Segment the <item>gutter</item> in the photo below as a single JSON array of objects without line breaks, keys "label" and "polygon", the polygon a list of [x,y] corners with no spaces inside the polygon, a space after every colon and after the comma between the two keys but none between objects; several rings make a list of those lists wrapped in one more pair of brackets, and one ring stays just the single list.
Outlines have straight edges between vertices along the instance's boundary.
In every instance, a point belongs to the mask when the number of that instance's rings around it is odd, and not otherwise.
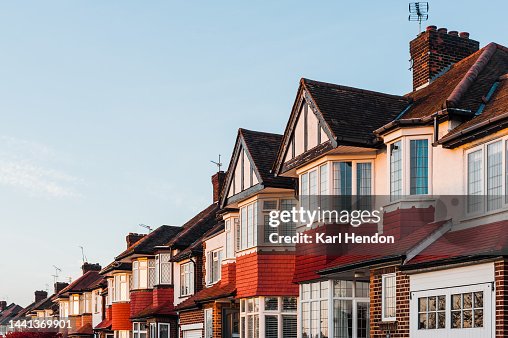
[{"label": "gutter", "polygon": [[340,267],[336,267],[328,268],[321,270],[317,271],[317,274],[322,275],[341,272],[349,271],[360,268],[377,264],[392,262],[402,258],[405,256],[402,254],[400,255],[396,255],[373,259]]}]

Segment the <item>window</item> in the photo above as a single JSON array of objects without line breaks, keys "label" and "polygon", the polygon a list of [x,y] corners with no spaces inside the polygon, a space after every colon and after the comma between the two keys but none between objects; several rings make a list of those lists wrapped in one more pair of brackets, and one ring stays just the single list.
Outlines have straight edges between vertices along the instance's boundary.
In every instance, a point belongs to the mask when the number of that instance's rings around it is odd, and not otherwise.
[{"label": "window", "polygon": [[204,330],[204,338],[213,338],[213,321],[212,314],[213,316],[212,309],[205,309],[204,312],[205,321]]},{"label": "window", "polygon": [[129,301],[129,276],[126,274],[116,274],[114,277],[114,302],[124,302]]},{"label": "window", "polygon": [[[275,227],[270,226],[269,222],[270,218],[269,214],[272,209],[263,209],[264,231],[264,239],[265,243],[271,244],[270,239],[270,234],[277,233],[282,236],[294,236],[296,233],[296,223],[291,221],[289,222],[282,222],[279,226]],[[297,201],[293,199],[281,199],[279,204],[280,206],[280,210],[286,210],[290,211],[297,206]],[[274,207],[278,206],[275,203]]]},{"label": "window", "polygon": [[357,195],[368,196],[372,194],[372,164],[368,162],[366,163],[357,163]]},{"label": "window", "polygon": [[149,326],[149,332],[150,338],[158,338],[157,333],[157,323],[150,323]]},{"label": "window", "polygon": [[108,301],[107,305],[112,305],[113,301],[114,301],[115,289],[114,278],[108,278]]},{"label": "window", "polygon": [[421,195],[428,194],[428,140],[424,139],[418,140],[410,140],[410,195]]},{"label": "window", "polygon": [[60,302],[59,305],[59,314],[60,318],[64,318],[69,316],[69,302],[65,301],[66,302]]},{"label": "window", "polygon": [[438,295],[440,296],[422,297],[418,298],[418,330],[442,329],[446,327],[446,296],[442,295]]},{"label": "window", "polygon": [[148,287],[148,261],[146,260],[137,260],[139,261],[134,261],[132,266],[133,272],[133,289],[147,289]]},{"label": "window", "polygon": [[390,145],[390,195],[392,199],[396,199],[402,195],[402,145],[401,141],[397,141]]},{"label": "window", "polygon": [[328,280],[323,282],[319,282],[308,284],[302,284],[302,333],[303,337],[328,337],[328,326],[329,284]]},{"label": "window", "polygon": [[122,330],[120,331],[114,331],[114,337],[117,338],[130,338],[130,331],[128,330]]},{"label": "window", "polygon": [[505,144],[508,148],[508,143],[500,140],[489,143],[478,147],[467,153],[467,192],[468,196],[467,203],[467,211],[470,213],[476,213],[496,210],[502,208],[508,200],[508,189],[503,193],[504,185],[508,184],[508,162],[503,166],[504,155],[508,154],[508,149],[502,149]]},{"label": "window", "polygon": [[257,245],[257,201],[246,206],[242,207],[240,213],[241,235],[241,242],[240,249],[243,250]]},{"label": "window", "polygon": [[396,319],[396,274],[388,274],[382,276],[382,321],[392,321]]},{"label": "window", "polygon": [[92,313],[92,293],[88,292],[84,294],[84,313]]},{"label": "window", "polygon": [[180,295],[183,296],[187,296],[193,294],[194,290],[194,273],[193,264],[194,263],[191,262],[183,264],[180,267]]},{"label": "window", "polygon": [[225,222],[225,236],[226,234],[225,242],[226,240],[225,247],[225,259],[229,258],[234,257],[232,249],[233,233],[231,230],[231,219],[227,219]]},{"label": "window", "polygon": [[214,251],[208,252],[207,257],[207,263],[208,269],[207,273],[208,277],[208,284],[212,284],[218,282],[221,278],[222,253],[222,250],[216,250]]},{"label": "window", "polygon": [[235,239],[236,243],[235,247],[236,251],[239,251],[241,247],[241,230],[240,225],[239,218],[234,218],[234,226],[236,230],[235,235]]},{"label": "window", "polygon": [[147,336],[147,324],[145,323],[133,323],[133,338],[146,338]]},{"label": "window", "polygon": [[170,324],[164,323],[159,323],[159,337],[157,338],[168,338],[171,336],[169,335],[170,329]]},{"label": "window", "polygon": [[241,307],[240,311],[241,319],[241,327],[242,337],[249,338],[259,338],[259,298],[251,298],[249,299],[242,299],[240,303]]},{"label": "window", "polygon": [[468,328],[473,328],[483,327],[483,291],[471,293],[451,294],[451,329]]},{"label": "window", "polygon": [[95,290],[93,294],[93,310],[96,314],[100,312],[101,311],[102,303],[102,298],[99,290]]},{"label": "window", "polygon": [[171,257],[171,253],[162,253],[155,256],[154,267],[153,272],[155,276],[155,285],[172,284],[172,262],[170,261]]}]

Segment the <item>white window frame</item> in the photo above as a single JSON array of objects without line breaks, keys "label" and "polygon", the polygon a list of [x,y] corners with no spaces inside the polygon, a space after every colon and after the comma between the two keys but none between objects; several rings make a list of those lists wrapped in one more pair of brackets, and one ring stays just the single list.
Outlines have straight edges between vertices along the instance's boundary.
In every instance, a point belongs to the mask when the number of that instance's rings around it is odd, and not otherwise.
[{"label": "white window frame", "polygon": [[[155,256],[155,269],[154,267],[155,280],[154,285],[169,285],[173,284],[173,264],[171,261],[171,253],[167,252],[165,253],[160,253]],[[163,269],[164,265],[169,271],[169,280],[165,279],[163,281]]]},{"label": "white window frame", "polygon": [[[469,155],[477,151],[481,151],[481,158],[482,170],[481,175],[482,179],[481,194],[483,197],[481,208],[477,211],[469,211],[469,203],[466,201],[465,211],[468,216],[474,216],[487,215],[492,213],[496,213],[508,208],[508,189],[507,182],[508,178],[507,173],[507,161],[508,141],[508,137],[505,136],[491,140],[471,148],[464,151],[464,191],[466,196],[469,196]],[[497,142],[501,142],[501,172],[502,170],[501,179],[501,205],[499,208],[489,209],[488,202],[488,166],[488,146]]]},{"label": "white window frame", "polygon": [[[187,262],[180,265],[180,297],[185,297],[194,294],[194,278],[195,280],[194,273],[195,273],[194,268],[194,264],[191,262]],[[188,280],[189,284],[190,282],[190,285],[186,285]],[[188,290],[185,293],[184,290]],[[187,267],[189,269],[186,271]]]},{"label": "white window frame", "polygon": [[[206,257],[207,261],[207,272],[206,270],[207,278],[207,284],[212,285],[220,281],[221,279],[222,262],[223,258],[223,252],[222,247],[208,252]],[[217,267],[218,271],[215,272],[214,263],[217,263]],[[218,273],[216,274],[217,279],[214,281],[214,272]]]},{"label": "white window frame", "polygon": [[[147,338],[148,336],[148,327],[147,323],[139,322],[134,322],[133,325],[133,329],[132,334],[133,332],[133,338],[142,338],[142,336],[140,335],[144,334],[144,338]],[[144,324],[145,326],[145,330],[141,330],[141,325]]]},{"label": "white window frame", "polygon": [[79,315],[80,313],[80,296],[77,294],[71,294],[69,298],[69,315]]},{"label": "white window frame", "polygon": [[204,338],[213,338],[213,309],[211,308],[206,308],[208,309],[204,309]]},{"label": "white window frame", "polygon": [[[114,274],[114,296],[113,303],[123,302],[127,302],[130,301],[130,275],[126,273],[122,273],[118,274]],[[123,282],[122,279],[126,279]]]},{"label": "white window frame", "polygon": [[396,312],[394,317],[388,317],[385,312],[385,308],[386,302],[385,295],[386,279],[390,278],[394,278],[394,284],[395,292],[394,290],[395,298],[395,310],[397,307],[396,301],[397,289],[397,282],[396,273],[390,273],[388,274],[383,274],[382,277],[381,294],[382,302],[382,321],[385,322],[391,322],[396,321]]},{"label": "white window frame", "polygon": [[[258,218],[258,202],[254,201],[245,205],[240,208],[240,218],[239,222],[240,226],[240,251],[252,248],[257,246],[258,240],[258,227],[259,223]],[[251,220],[251,211],[252,213],[252,224],[250,224]],[[245,224],[243,223],[245,220]]]}]

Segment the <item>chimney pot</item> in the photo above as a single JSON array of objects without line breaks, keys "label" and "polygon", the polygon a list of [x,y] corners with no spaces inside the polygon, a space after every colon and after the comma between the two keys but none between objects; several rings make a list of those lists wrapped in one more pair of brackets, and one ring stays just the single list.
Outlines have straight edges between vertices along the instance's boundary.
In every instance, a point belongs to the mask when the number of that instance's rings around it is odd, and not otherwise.
[{"label": "chimney pot", "polygon": [[97,263],[94,264],[86,262],[82,265],[82,270],[83,274],[87,273],[89,271],[100,271],[101,269],[101,265]]},{"label": "chimney pot", "polygon": [[448,34],[452,36],[458,36],[458,31],[449,31]]},{"label": "chimney pot", "polygon": [[467,32],[460,32],[459,36],[462,38],[467,39],[469,38],[470,34]]},{"label": "chimney pot", "polygon": [[38,290],[40,291],[35,291],[35,301],[36,303],[43,300],[47,298],[47,293],[46,291]]},{"label": "chimney pot", "polygon": [[438,33],[442,34],[446,34],[447,32],[447,28],[439,28],[438,31]]},{"label": "chimney pot", "polygon": [[57,294],[62,290],[70,284],[63,282],[56,282],[54,285],[54,293]]},{"label": "chimney pot", "polygon": [[219,201],[221,191],[224,185],[226,174],[222,171],[218,172],[212,176],[211,181],[212,179],[213,193],[213,201],[214,203]]},{"label": "chimney pot", "polygon": [[435,31],[437,30],[437,26],[431,25],[429,26],[427,26],[426,31]]},{"label": "chimney pot", "polygon": [[127,249],[145,236],[145,234],[131,233],[129,233],[126,237]]},{"label": "chimney pot", "polygon": [[0,301],[0,312],[2,312],[7,306],[7,302],[5,301]]}]

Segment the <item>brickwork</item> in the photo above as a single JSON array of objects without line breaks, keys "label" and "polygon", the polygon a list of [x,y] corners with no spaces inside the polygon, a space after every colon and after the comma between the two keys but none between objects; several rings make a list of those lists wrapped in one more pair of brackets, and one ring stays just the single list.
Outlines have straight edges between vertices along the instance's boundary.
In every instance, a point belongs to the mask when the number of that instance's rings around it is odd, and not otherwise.
[{"label": "brickwork", "polygon": [[448,67],[470,55],[479,49],[479,42],[468,38],[469,34],[465,33],[457,34],[457,32],[449,32],[444,28],[438,29],[434,26],[429,26],[426,31],[410,42],[410,52],[413,63],[413,88],[414,90],[428,83],[447,70]]},{"label": "brickwork", "polygon": [[170,301],[174,299],[174,288],[171,284],[171,286],[156,286],[153,290],[153,307],[157,307],[161,305],[166,302]]},{"label": "brickwork", "polygon": [[[204,323],[204,311],[201,309],[198,309],[189,311],[179,313],[179,322],[180,326],[192,324]],[[183,338],[183,332],[181,332],[180,338]],[[203,329],[202,335],[204,335],[204,331]]]},{"label": "brickwork", "polygon": [[134,317],[141,311],[145,309],[152,304],[153,300],[153,294],[152,290],[136,290],[130,292],[130,317]]},{"label": "brickwork", "polygon": [[227,264],[223,264],[221,268],[221,283],[224,284],[228,284],[231,282],[236,282],[236,263],[229,263]]},{"label": "brickwork", "polygon": [[495,298],[496,314],[495,312],[496,320],[496,338],[506,337],[508,334],[508,290],[507,286],[508,280],[508,261],[503,260],[501,261],[495,262],[495,292],[496,296]]},{"label": "brickwork", "polygon": [[[410,313],[409,309],[410,299],[410,295],[409,276],[402,273],[395,267],[388,267],[386,268],[372,269],[370,280],[370,316],[371,338],[378,338],[385,337],[388,332],[391,338],[405,338],[409,337],[409,317]],[[382,322],[382,274],[396,273],[396,286],[397,290],[396,303],[396,322]]]}]

